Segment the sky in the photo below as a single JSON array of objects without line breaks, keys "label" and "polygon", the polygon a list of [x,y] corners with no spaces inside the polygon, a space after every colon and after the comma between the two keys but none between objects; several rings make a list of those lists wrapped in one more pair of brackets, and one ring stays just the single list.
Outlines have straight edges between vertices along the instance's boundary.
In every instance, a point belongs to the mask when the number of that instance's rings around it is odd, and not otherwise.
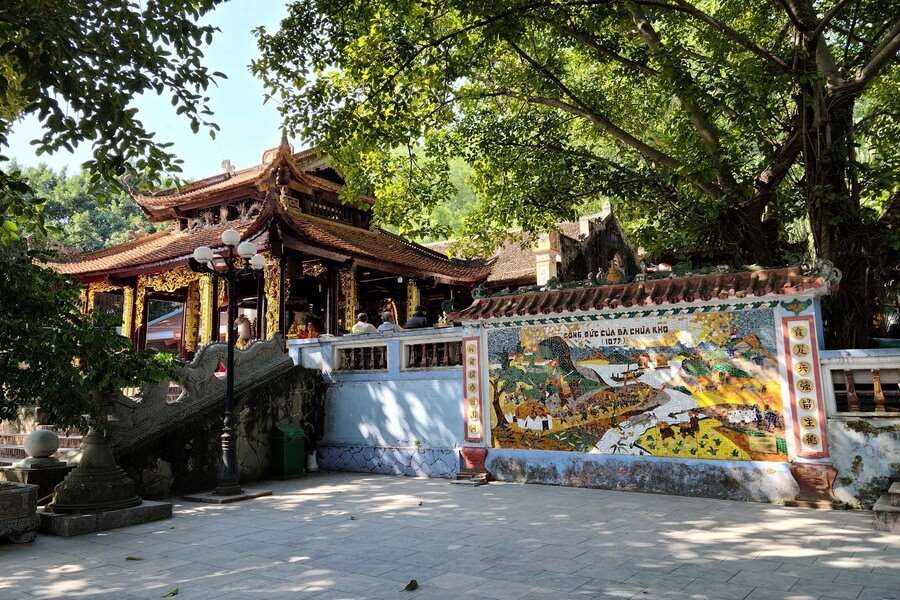
[{"label": "sky", "polygon": [[[221,161],[229,159],[236,168],[250,167],[259,163],[264,150],[278,145],[280,138],[280,121],[275,101],[263,105],[263,86],[249,71],[249,63],[257,54],[256,42],[251,30],[261,24],[274,31],[287,11],[284,0],[232,0],[219,6],[205,20],[220,28],[211,45],[205,48],[205,63],[210,71],[221,71],[229,77],[209,90],[210,106],[215,114],[212,120],[221,127],[214,141],[202,128],[197,135],[191,132],[188,120],[176,114],[167,96],[146,95],[136,101],[140,117],[151,131],[157,131],[157,140],[174,142],[173,151],[184,161],[182,178],[196,179],[221,173]],[[66,167],[69,173],[78,172],[80,164],[90,157],[90,146],[84,144],[71,153],[63,149],[52,155],[36,156],[29,142],[42,134],[37,118],[29,117],[15,124],[8,155],[23,166],[34,166],[42,162],[56,169]],[[294,141],[294,147],[298,150],[304,146]]]}]

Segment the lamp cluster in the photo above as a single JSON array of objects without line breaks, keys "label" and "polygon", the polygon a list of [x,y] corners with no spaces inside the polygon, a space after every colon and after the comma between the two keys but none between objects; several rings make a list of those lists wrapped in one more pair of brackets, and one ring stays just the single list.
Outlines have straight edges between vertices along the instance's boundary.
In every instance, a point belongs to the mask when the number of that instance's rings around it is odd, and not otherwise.
[{"label": "lamp cluster", "polygon": [[[257,246],[253,243],[249,241],[241,241],[240,233],[234,229],[227,229],[222,233],[221,238],[223,244],[231,249],[236,246],[237,253],[241,258],[248,259],[251,267],[256,270],[260,270],[264,268],[265,264],[265,258],[257,252]],[[193,255],[194,260],[205,265],[211,265],[216,258],[222,258],[215,254],[209,246],[199,246],[194,250]]]}]

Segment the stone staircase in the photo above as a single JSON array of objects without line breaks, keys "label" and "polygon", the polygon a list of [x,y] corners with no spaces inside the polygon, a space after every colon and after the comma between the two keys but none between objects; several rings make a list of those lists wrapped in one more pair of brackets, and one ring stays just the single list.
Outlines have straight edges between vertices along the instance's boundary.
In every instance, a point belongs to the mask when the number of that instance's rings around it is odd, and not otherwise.
[{"label": "stone staircase", "polygon": [[[208,410],[220,410],[225,394],[226,381],[223,373],[218,372],[218,366],[226,362],[227,346],[221,343],[213,343],[202,348],[191,362],[182,364],[176,368],[172,379],[149,385],[135,391],[137,395],[116,397],[110,416],[109,431],[114,452],[118,455],[134,451],[156,438],[182,425],[190,419]],[[235,350],[235,395],[239,396],[290,370],[294,365],[293,360],[284,350],[284,341],[277,333],[272,339],[254,342],[246,348]]]},{"label": "stone staircase", "polygon": [[[0,466],[11,464],[27,457],[24,447],[24,439],[28,432],[24,433],[0,433]],[[59,436],[60,448],[54,456],[60,460],[68,462],[76,459],[80,451],[81,435],[70,435],[64,432],[57,432]]]},{"label": "stone staircase", "polygon": [[873,508],[875,529],[895,533],[900,533],[900,482],[892,482],[887,494],[881,496]]},{"label": "stone staircase", "polygon": [[[129,393],[114,399],[109,425],[109,431],[114,451],[118,454],[136,450],[142,445],[182,425],[186,421],[206,410],[221,407],[225,392],[225,377],[217,369],[226,360],[227,348],[225,344],[215,343],[202,348],[191,362],[177,365],[173,378],[123,392]],[[255,342],[246,348],[235,351],[235,394],[240,395],[293,368],[293,361],[284,350],[284,340],[277,334],[270,340]],[[22,443],[27,432],[34,428],[33,424],[0,423],[0,466],[11,464],[27,457]],[[59,460],[70,461],[80,453],[81,436],[58,432],[61,446],[55,455]],[[18,433],[13,427],[27,431]]]}]

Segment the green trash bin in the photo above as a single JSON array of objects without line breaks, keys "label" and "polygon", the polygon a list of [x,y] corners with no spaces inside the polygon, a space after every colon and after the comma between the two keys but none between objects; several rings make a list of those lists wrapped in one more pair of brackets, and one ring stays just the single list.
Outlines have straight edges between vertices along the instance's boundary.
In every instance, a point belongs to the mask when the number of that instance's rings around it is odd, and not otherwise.
[{"label": "green trash bin", "polygon": [[272,435],[273,477],[280,479],[288,479],[305,476],[306,470],[305,434],[303,428],[292,424],[287,423],[276,425]]}]

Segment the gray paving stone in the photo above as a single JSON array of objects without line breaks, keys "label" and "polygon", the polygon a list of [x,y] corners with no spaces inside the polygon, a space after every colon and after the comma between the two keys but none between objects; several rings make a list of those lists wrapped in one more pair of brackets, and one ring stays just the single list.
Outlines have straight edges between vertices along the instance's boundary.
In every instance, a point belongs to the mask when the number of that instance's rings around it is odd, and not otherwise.
[{"label": "gray paving stone", "polygon": [[788,591],[800,580],[797,577],[775,572],[749,571],[741,571],[730,579],[728,583],[732,583],[757,586],[757,591]]},{"label": "gray paving stone", "polygon": [[793,592],[805,593],[819,597],[824,596],[841,597],[853,600],[858,597],[863,588],[863,585],[831,582],[815,582],[808,580],[800,580],[789,590]]},{"label": "gray paving stone", "polygon": [[872,588],[864,587],[863,591],[859,595],[856,600],[896,600],[900,599],[900,592],[896,592],[881,588]]},{"label": "gray paving stone", "polygon": [[[896,599],[900,590],[900,536],[874,532],[867,514],[793,509],[767,505],[594,490],[494,483],[477,491],[449,485],[447,481],[347,474],[324,474],[306,479],[271,483],[274,496],[229,506],[176,505],[173,520],[77,538],[41,538],[26,547],[0,546],[0,599],[32,600],[36,597],[75,598],[92,595],[105,600],[157,599],[176,585],[185,600],[281,599],[360,600],[479,600],[620,599],[657,600],[834,600],[858,595],[853,600]],[[398,591],[413,577],[421,587],[414,595]],[[127,555],[138,555],[143,561],[124,561]]]}]

